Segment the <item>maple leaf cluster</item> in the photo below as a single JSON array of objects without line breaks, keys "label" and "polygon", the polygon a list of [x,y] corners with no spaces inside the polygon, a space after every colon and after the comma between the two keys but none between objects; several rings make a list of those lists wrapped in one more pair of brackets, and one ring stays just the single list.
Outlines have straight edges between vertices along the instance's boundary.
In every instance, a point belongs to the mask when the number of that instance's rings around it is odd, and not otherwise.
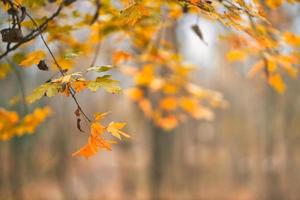
[{"label": "maple leaf cluster", "polygon": [[111,151],[112,149],[111,145],[117,143],[116,141],[104,139],[104,133],[107,132],[109,133],[116,138],[122,141],[122,137],[129,138],[130,136],[121,130],[126,124],[121,122],[110,122],[107,127],[101,124],[101,120],[109,113],[97,113],[95,114],[95,118],[91,124],[90,129],[90,133],[88,139],[88,143],[76,152],[71,155],[74,156],[82,156],[88,158],[96,154],[101,149],[105,149]]},{"label": "maple leaf cluster", "polygon": [[[82,118],[90,124],[88,143],[74,155],[88,157],[94,155],[101,149],[111,150],[112,141],[103,138],[106,132],[119,139],[129,136],[121,130],[126,124],[113,122],[105,126],[100,122],[106,114],[96,114],[92,121],[82,108],[76,94],[86,90],[93,92],[102,89],[111,94],[118,94],[122,91],[118,80],[113,79],[110,73],[114,70],[123,72],[131,77],[132,85],[125,93],[144,113],[157,126],[166,130],[172,130],[190,117],[200,120],[213,120],[215,109],[225,107],[227,103],[220,92],[200,87],[192,81],[191,74],[195,71],[194,67],[184,62],[180,54],[176,49],[176,43],[170,35],[175,32],[174,24],[188,13],[209,19],[213,22],[220,22],[232,31],[220,37],[228,43],[229,50],[225,58],[230,62],[247,62],[252,63],[248,75],[251,78],[255,76],[263,78],[273,88],[279,93],[283,93],[286,89],[285,80],[287,76],[296,78],[298,74],[300,36],[290,31],[281,31],[273,24],[269,13],[274,12],[286,3],[293,4],[300,1],[294,0],[276,0],[256,1],[234,0],[174,0],[170,1],[156,0],[121,0],[118,5],[112,1],[93,1],[59,0],[55,1],[41,0],[2,0],[0,9],[6,16],[2,19],[7,27],[1,30],[2,41],[6,48],[0,55],[0,80],[15,72],[14,65],[24,70],[34,67],[44,73],[48,73],[50,78],[39,85],[24,100],[23,104],[31,104],[45,97],[53,97],[59,94],[72,98],[76,104],[77,128],[82,131],[80,124]],[[0,109],[0,135],[3,140],[33,132],[36,128],[50,113],[49,108],[37,109],[20,120],[18,113]],[[118,46],[110,55],[111,59],[107,64],[99,66],[95,64],[101,48],[101,43],[107,41]],[[193,24],[190,29],[206,44],[205,38],[198,24]],[[87,4],[92,7],[93,11],[76,9],[83,4]],[[95,79],[90,79],[89,73],[97,74]],[[40,41],[45,46],[35,45],[35,41]],[[89,64],[81,61],[92,60]],[[74,70],[79,66],[82,70]],[[120,46],[127,46],[123,50]]]}]

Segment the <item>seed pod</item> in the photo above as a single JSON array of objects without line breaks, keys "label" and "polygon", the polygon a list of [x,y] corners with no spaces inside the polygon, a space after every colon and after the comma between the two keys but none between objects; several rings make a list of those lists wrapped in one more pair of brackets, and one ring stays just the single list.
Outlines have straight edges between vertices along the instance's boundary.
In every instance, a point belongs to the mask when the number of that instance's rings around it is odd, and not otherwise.
[{"label": "seed pod", "polygon": [[78,118],[80,115],[80,109],[79,111],[78,107],[74,113]]},{"label": "seed pod", "polygon": [[37,66],[40,70],[44,71],[48,71],[49,69],[49,68],[45,62],[45,60],[41,60],[38,64]]},{"label": "seed pod", "polygon": [[1,30],[2,41],[8,43],[19,42],[23,39],[23,35],[22,34],[21,29],[15,28],[9,28]]}]

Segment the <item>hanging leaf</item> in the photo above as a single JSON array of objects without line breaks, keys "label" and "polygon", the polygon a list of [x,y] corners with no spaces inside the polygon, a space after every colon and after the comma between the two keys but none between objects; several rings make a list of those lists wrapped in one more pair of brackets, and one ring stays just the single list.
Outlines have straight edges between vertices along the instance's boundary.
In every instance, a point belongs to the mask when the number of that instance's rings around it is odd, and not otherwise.
[{"label": "hanging leaf", "polygon": [[207,46],[207,44],[204,40],[203,34],[200,28],[197,24],[192,25],[191,27],[194,32],[200,39],[200,40],[204,42],[204,44],[206,44]]},{"label": "hanging leaf", "polygon": [[127,124],[125,123],[116,122],[112,122],[108,125],[107,130],[107,131],[111,133],[114,136],[121,140],[121,136],[123,136],[129,138],[130,136],[119,129],[121,129]]},{"label": "hanging leaf", "polygon": [[80,132],[84,132],[81,128],[80,121],[81,123],[81,119],[79,118],[77,118],[77,122],[76,125],[77,123],[77,128]]},{"label": "hanging leaf", "polygon": [[40,70],[44,71],[48,71],[49,69],[49,68],[45,62],[45,60],[40,60],[40,61],[37,66]]}]

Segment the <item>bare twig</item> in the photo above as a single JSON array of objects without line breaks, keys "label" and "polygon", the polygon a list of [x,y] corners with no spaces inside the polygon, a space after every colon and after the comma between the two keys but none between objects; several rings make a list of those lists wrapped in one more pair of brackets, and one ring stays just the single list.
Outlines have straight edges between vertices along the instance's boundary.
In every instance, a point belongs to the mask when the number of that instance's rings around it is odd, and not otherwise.
[{"label": "bare twig", "polygon": [[[61,74],[63,77],[65,74],[65,73],[61,66],[59,64],[52,51],[46,41],[41,31],[40,33],[39,33],[42,40],[47,49],[55,63]],[[81,107],[75,95],[77,95],[76,94],[75,90],[71,87],[70,86],[69,91],[74,101],[77,106],[78,109],[89,122],[91,122],[91,121],[87,115],[85,113]],[[31,15],[27,12],[26,13],[26,14],[30,19],[36,26],[38,25]],[[61,5],[62,7],[62,4]]]},{"label": "bare twig", "polygon": [[35,38],[47,28],[48,23],[58,16],[60,13],[63,7],[63,4],[61,4],[55,12],[40,25],[35,29],[33,30],[19,42],[12,46],[8,48],[7,49],[5,52],[0,55],[0,60],[10,53],[11,52],[15,50],[22,45],[30,41]]},{"label": "bare twig", "polygon": [[[53,53],[50,48],[45,39],[42,33],[47,27],[48,23],[60,14],[64,5],[64,2],[62,2],[56,11],[40,25],[38,25],[38,24],[30,14],[21,5],[17,5],[33,23],[36,27],[36,29],[35,29],[25,37],[21,41],[10,48],[7,49],[4,53],[0,55],[0,60],[7,55],[7,54],[16,49],[23,44],[35,38],[40,35],[41,38],[48,51],[50,54],[61,74],[63,77],[65,74],[65,72],[59,64]],[[81,107],[75,95],[77,95],[76,94],[75,90],[71,87],[70,86],[69,91],[78,109],[82,114],[87,121],[90,122],[92,121],[89,118],[85,113]]]},{"label": "bare twig", "polygon": [[6,56],[6,60],[8,64],[9,63],[10,67],[11,65],[14,72],[18,82],[19,82],[19,86],[21,95],[21,98],[23,106],[23,113],[22,113],[24,117],[28,112],[28,110],[26,101],[25,88],[23,80],[21,75],[14,63],[10,62]]},{"label": "bare twig", "polygon": [[99,11],[101,7],[101,3],[100,0],[95,0],[96,8],[95,12],[90,24],[92,25],[93,24],[96,22],[99,16]]}]

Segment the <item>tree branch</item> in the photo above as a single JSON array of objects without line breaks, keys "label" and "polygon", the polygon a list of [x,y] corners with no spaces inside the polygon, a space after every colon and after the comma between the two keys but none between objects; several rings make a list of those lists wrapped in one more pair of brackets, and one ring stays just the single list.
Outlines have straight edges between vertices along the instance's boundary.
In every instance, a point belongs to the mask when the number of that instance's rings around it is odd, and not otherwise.
[{"label": "tree branch", "polygon": [[0,55],[0,60],[6,56],[11,52],[15,50],[22,45],[34,39],[35,38],[47,28],[48,23],[58,16],[60,13],[63,7],[63,4],[60,4],[60,5],[56,11],[40,25],[35,29],[33,30],[19,42],[12,46],[8,48],[7,49],[5,52]]}]

